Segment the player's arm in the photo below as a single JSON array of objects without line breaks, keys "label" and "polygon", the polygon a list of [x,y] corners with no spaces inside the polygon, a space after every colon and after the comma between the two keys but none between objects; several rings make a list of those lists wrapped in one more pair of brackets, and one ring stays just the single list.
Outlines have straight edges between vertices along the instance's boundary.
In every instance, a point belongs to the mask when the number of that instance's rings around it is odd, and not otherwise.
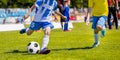
[{"label": "player's arm", "polygon": [[30,14],[34,9],[36,7],[34,3],[30,9],[29,8],[27,15],[26,13],[23,19],[25,20],[26,19],[30,16]]},{"label": "player's arm", "polygon": [[66,20],[67,18],[59,12],[57,11],[58,5],[57,7],[58,4],[56,2],[56,5],[53,10],[55,14],[60,15],[58,16],[62,17],[62,19]]},{"label": "player's arm", "polygon": [[93,1],[92,0],[88,0],[88,5],[87,16],[85,17],[87,17],[86,21],[86,25],[89,25],[91,14],[92,8],[94,5]]},{"label": "player's arm", "polygon": [[55,18],[54,21],[58,22],[58,19],[55,13],[52,13],[52,14],[54,17]]},{"label": "player's arm", "polygon": [[65,20],[68,18],[60,13],[61,12],[55,11],[56,14],[60,16]]},{"label": "player's arm", "polygon": [[89,25],[91,13],[92,8],[88,8],[87,14],[86,25]]}]

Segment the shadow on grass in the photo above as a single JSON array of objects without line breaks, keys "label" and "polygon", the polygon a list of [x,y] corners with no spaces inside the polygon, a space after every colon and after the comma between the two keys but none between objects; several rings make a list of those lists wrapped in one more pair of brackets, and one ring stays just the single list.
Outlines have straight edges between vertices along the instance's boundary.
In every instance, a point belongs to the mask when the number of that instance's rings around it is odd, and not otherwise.
[{"label": "shadow on grass", "polygon": [[[17,54],[26,55],[39,55],[39,53],[34,54],[30,53],[27,52],[29,51],[22,51],[18,50],[14,50],[10,52],[3,52],[6,54],[11,54],[9,53],[13,54]],[[43,54],[41,55],[45,55],[47,54]]]},{"label": "shadow on grass", "polygon": [[23,55],[33,55],[35,54],[30,54],[26,51],[14,50],[10,52],[5,52],[5,54],[14,53],[18,54],[19,53]]},{"label": "shadow on grass", "polygon": [[14,50],[10,52],[4,52],[7,53],[27,53],[27,51],[22,51],[18,50]]},{"label": "shadow on grass", "polygon": [[68,48],[56,49],[52,49],[52,51],[56,51],[65,50],[78,50],[83,49],[81,50],[85,49],[84,50],[88,49],[92,49],[94,47],[79,47],[77,48]]},{"label": "shadow on grass", "polygon": [[[56,49],[52,49],[50,50],[55,51],[68,50],[78,50],[82,49],[83,50],[92,49],[94,47],[80,47],[76,48],[66,48]],[[29,54],[28,51],[22,51],[18,50],[14,50],[10,52],[5,52],[5,54],[14,53],[20,54],[19,53],[23,55],[36,55],[34,54]]]}]

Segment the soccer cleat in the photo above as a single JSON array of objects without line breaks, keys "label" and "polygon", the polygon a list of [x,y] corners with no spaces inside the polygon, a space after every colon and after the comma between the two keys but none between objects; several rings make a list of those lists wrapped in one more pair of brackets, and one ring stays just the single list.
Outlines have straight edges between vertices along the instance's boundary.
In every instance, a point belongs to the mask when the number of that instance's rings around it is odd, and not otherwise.
[{"label": "soccer cleat", "polygon": [[92,47],[95,48],[93,47],[98,47],[100,43],[99,42],[95,42]]},{"label": "soccer cleat", "polygon": [[101,37],[104,37],[106,34],[106,29],[103,29],[101,32]]},{"label": "soccer cleat", "polygon": [[70,32],[70,30],[64,30],[64,32]]},{"label": "soccer cleat", "polygon": [[26,32],[26,28],[20,30],[20,34],[22,34]]},{"label": "soccer cleat", "polygon": [[41,53],[39,54],[46,54],[50,53],[50,50],[46,48],[45,48],[39,52]]}]

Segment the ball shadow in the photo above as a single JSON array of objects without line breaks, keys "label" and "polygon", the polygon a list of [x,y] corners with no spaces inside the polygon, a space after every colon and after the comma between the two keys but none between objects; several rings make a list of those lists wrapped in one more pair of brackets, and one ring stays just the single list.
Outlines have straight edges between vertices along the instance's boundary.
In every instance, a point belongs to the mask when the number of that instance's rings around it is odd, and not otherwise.
[{"label": "ball shadow", "polygon": [[28,51],[22,51],[18,50],[14,50],[10,52],[5,52],[5,54],[10,54],[11,53],[15,54],[19,54],[19,53],[23,55],[35,55],[33,54],[29,54]]}]

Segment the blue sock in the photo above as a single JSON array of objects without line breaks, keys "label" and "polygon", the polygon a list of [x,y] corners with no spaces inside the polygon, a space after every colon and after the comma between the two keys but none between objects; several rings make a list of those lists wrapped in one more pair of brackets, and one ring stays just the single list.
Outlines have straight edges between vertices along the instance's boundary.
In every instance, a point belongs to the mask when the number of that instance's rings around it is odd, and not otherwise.
[{"label": "blue sock", "polygon": [[68,21],[66,24],[66,30],[68,30]]},{"label": "blue sock", "polygon": [[94,34],[94,37],[95,43],[98,43],[98,34]]},{"label": "blue sock", "polygon": [[68,23],[65,23],[64,26],[64,31],[67,30],[68,30]]}]

